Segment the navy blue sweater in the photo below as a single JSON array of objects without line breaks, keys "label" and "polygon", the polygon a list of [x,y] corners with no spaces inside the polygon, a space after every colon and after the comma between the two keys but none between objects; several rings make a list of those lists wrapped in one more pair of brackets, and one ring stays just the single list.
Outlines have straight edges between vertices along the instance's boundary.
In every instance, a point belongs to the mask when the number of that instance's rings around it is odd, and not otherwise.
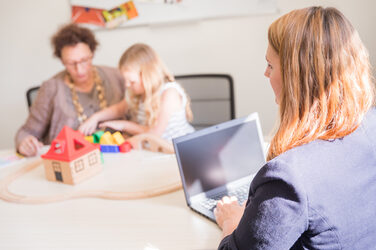
[{"label": "navy blue sweater", "polygon": [[376,110],[372,109],[367,114],[361,125],[351,134],[343,138],[330,141],[317,140],[290,150],[268,162],[258,173],[251,184],[249,198],[242,218],[236,230],[230,235],[224,238],[220,244],[219,249],[352,249],[376,249]]}]

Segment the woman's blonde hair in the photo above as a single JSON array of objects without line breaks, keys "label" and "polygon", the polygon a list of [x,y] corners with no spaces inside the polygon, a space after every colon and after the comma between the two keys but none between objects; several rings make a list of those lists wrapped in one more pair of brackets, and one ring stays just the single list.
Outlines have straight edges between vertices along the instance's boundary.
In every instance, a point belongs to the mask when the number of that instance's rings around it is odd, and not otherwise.
[{"label": "woman's blonde hair", "polygon": [[[160,105],[160,91],[163,84],[175,81],[174,77],[167,68],[156,52],[149,46],[145,44],[138,43],[133,45],[124,52],[119,61],[119,69],[121,70],[125,68],[125,67],[133,70],[136,72],[140,72],[145,91],[145,95],[141,96],[136,95],[130,90],[126,91],[129,102],[129,108],[132,120],[137,120],[137,112],[139,108],[139,104],[143,101],[146,115],[146,125],[150,126],[155,123],[157,117],[158,117]],[[187,94],[186,114],[188,121],[192,121],[192,112],[190,106],[190,100]]]},{"label": "woman's blonde hair", "polygon": [[365,114],[374,103],[374,89],[370,72],[369,55],[361,41],[357,32],[341,12],[334,8],[311,7],[293,11],[281,17],[272,23],[268,31],[269,45],[279,54],[282,78],[282,87],[279,111],[280,122],[279,127],[271,142],[268,155],[269,160],[292,148],[318,139],[329,140],[343,137],[354,131],[360,124]]}]

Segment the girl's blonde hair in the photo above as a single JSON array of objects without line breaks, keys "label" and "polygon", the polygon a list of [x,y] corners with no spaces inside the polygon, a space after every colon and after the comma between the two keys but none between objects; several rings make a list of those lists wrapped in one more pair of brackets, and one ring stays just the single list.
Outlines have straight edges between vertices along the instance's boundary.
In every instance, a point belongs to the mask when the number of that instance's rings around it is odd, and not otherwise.
[{"label": "girl's blonde hair", "polygon": [[[160,91],[163,84],[175,81],[174,77],[167,68],[156,52],[149,46],[145,44],[138,43],[133,45],[124,52],[119,61],[119,69],[121,70],[125,68],[125,67],[133,70],[136,72],[140,72],[145,91],[143,96],[136,95],[130,90],[126,91],[129,102],[129,109],[131,114],[132,120],[136,120],[140,102],[144,103],[146,118],[146,125],[150,126],[155,123],[157,117],[158,117],[160,105]],[[187,99],[186,112],[187,120],[191,122],[193,115],[190,106],[190,100],[187,94]]]},{"label": "girl's blonde hair", "polygon": [[279,112],[280,122],[279,127],[271,142],[268,155],[269,160],[292,148],[318,139],[329,140],[343,137],[354,131],[360,124],[365,114],[374,103],[374,88],[371,78],[368,52],[362,43],[357,32],[341,12],[334,8],[312,7],[293,11],[281,17],[272,23],[268,31],[268,38],[270,46],[279,54],[282,78],[282,88]]}]

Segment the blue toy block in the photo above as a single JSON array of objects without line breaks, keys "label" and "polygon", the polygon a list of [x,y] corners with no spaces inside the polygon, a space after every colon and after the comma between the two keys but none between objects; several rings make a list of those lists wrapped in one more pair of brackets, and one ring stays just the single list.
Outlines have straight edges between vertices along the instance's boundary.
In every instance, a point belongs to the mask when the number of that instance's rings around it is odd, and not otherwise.
[{"label": "blue toy block", "polygon": [[119,146],[117,145],[109,145],[101,144],[100,147],[100,151],[104,153],[118,153],[119,151]]}]

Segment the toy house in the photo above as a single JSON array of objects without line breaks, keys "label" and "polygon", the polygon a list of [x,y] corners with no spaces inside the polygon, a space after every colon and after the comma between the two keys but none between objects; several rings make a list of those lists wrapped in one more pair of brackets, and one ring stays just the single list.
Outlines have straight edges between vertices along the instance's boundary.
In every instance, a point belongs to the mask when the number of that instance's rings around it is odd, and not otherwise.
[{"label": "toy house", "polygon": [[73,185],[81,182],[99,173],[102,169],[101,158],[100,151],[97,146],[85,140],[84,136],[78,132],[66,126],[65,126],[58,135],[52,142],[49,150],[46,154],[42,155],[46,177],[50,181],[55,181]]}]

